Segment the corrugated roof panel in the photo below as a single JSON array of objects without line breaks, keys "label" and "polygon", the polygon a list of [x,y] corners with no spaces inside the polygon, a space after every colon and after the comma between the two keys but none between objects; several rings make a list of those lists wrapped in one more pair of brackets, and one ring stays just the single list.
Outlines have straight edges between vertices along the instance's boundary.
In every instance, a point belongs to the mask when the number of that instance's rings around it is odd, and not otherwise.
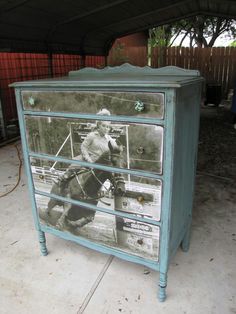
[{"label": "corrugated roof panel", "polygon": [[112,42],[118,37],[129,34],[180,19],[189,16],[199,14],[217,15],[230,16],[228,17],[236,16],[236,1],[230,0],[155,0],[96,0],[57,0],[57,2],[45,0],[17,1],[8,1],[4,0],[0,2],[0,50],[11,49],[12,51],[59,52],[100,55],[107,55]]}]

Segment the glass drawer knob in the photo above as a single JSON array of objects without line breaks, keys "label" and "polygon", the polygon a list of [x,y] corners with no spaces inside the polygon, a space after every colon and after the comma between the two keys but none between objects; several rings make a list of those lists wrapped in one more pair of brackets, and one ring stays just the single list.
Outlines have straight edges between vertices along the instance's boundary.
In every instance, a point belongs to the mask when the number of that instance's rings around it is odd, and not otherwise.
[{"label": "glass drawer knob", "polygon": [[138,99],[135,103],[135,110],[139,112],[142,112],[145,108],[145,106],[143,102],[139,100]]},{"label": "glass drawer knob", "polygon": [[140,147],[138,147],[136,151],[137,151],[137,153],[141,155],[142,154],[146,151],[145,150],[141,145]]},{"label": "glass drawer knob", "polygon": [[34,106],[35,104],[35,100],[31,95],[28,99],[28,102],[30,106]]}]

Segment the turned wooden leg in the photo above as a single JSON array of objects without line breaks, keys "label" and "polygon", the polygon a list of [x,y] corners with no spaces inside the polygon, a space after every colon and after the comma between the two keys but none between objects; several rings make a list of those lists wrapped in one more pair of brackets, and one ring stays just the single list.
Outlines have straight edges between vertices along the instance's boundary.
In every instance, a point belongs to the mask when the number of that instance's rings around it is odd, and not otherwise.
[{"label": "turned wooden leg", "polygon": [[190,237],[191,229],[191,225],[189,225],[189,227],[187,229],[183,239],[181,243],[181,247],[184,252],[187,252],[189,250],[190,244]]},{"label": "turned wooden leg", "polygon": [[48,253],[46,245],[46,242],[45,233],[41,231],[38,231],[39,236],[40,250],[43,256],[46,256]]},{"label": "turned wooden leg", "polygon": [[167,273],[160,273],[159,284],[159,300],[160,302],[164,302],[166,298],[166,294],[167,278]]}]

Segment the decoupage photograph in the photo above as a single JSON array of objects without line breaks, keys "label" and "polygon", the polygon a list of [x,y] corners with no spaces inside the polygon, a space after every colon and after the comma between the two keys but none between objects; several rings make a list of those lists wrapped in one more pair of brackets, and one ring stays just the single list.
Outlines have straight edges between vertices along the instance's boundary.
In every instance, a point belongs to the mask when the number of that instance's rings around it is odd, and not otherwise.
[{"label": "decoupage photograph", "polygon": [[124,92],[82,91],[61,91],[22,91],[22,96],[24,107],[25,109],[41,111],[49,111],[85,113],[93,114],[97,114],[104,105],[113,115],[124,115],[151,118],[156,118],[163,119],[164,113],[164,93],[138,92]]},{"label": "decoupage photograph", "polygon": [[[69,119],[65,118],[45,117],[36,117],[26,116],[25,121],[27,128],[27,137],[30,150],[34,152],[69,158],[94,163],[106,165],[107,161],[100,158],[104,152],[110,151],[108,144],[109,142],[113,149],[122,150],[122,164],[113,166],[135,170],[142,170],[149,172],[160,174],[162,173],[163,139],[163,127],[150,124],[126,123],[128,122],[121,123],[102,120]],[[103,108],[96,114],[101,115],[110,115],[109,111]]]},{"label": "decoupage photograph", "polygon": [[[161,210],[161,181],[122,173],[114,173],[100,169],[80,167],[74,164],[69,165],[64,163],[59,165],[45,160],[39,160],[31,159],[33,180],[36,193],[36,201],[39,218],[41,223],[51,227],[90,239],[97,242],[122,249],[122,250],[150,258],[156,258],[159,233],[159,229],[153,225],[117,216],[94,209],[95,206],[101,209],[108,209],[112,212],[118,214],[122,212],[131,214],[137,217],[160,220]],[[82,202],[81,206],[69,202],[63,202],[53,197],[46,197],[37,193],[44,192],[63,197],[69,200],[73,200]],[[83,207],[84,203],[88,207]],[[89,205],[94,205],[91,209]]]},{"label": "decoupage photograph", "polygon": [[[40,222],[54,228],[74,234],[104,244],[147,258],[157,259],[159,231],[158,227],[151,224],[151,219],[160,220],[161,210],[161,197],[162,191],[161,180],[154,179],[146,176],[124,173],[121,169],[144,170],[153,173],[162,173],[162,156],[163,128],[157,125],[129,123],[120,123],[103,120],[92,120],[45,117],[33,117],[27,116],[25,120],[28,132],[27,136],[29,147],[32,152],[47,154],[53,156],[61,156],[70,159],[71,163],[54,162],[44,158],[31,158],[31,167],[36,195],[36,201]],[[120,169],[119,171],[106,170],[94,168],[92,164],[99,164]],[[132,215],[137,219],[130,219],[119,216],[119,213],[127,213]],[[86,167],[74,162],[74,160],[92,163],[90,167]],[[97,115],[108,115],[111,113],[104,107]],[[40,196],[40,192],[50,193],[52,197]],[[150,223],[137,221],[140,218],[150,219]],[[66,202],[59,200],[55,196],[66,198]],[[72,200],[82,202],[81,204],[75,204]],[[109,213],[102,212],[103,209],[109,209]]]}]

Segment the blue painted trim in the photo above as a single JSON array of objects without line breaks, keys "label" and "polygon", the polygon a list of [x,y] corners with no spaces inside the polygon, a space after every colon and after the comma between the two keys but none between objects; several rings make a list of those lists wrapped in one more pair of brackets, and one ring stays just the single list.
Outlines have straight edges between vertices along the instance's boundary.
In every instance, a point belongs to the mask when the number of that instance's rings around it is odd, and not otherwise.
[{"label": "blue painted trim", "polygon": [[36,194],[59,200],[61,201],[70,203],[79,206],[97,211],[102,212],[116,216],[118,216],[142,222],[147,223],[151,225],[159,226],[161,225],[160,221],[156,221],[152,219],[144,218],[139,217],[132,214],[125,214],[124,212],[120,211],[112,210],[99,207],[96,206],[92,204],[85,203],[82,201],[75,200],[70,198],[66,198],[52,193],[42,192],[44,191],[35,190],[35,194]]},{"label": "blue painted trim", "polygon": [[127,261],[133,262],[146,266],[154,270],[158,271],[159,269],[159,265],[158,261],[154,261],[146,259],[127,253],[123,252],[118,249],[117,249],[96,243],[95,245],[93,241],[91,241],[83,238],[79,236],[75,236],[67,232],[62,232],[44,225],[41,225],[41,229],[42,231],[47,232],[59,237],[63,238],[63,239],[72,241],[91,249],[107,254],[116,256],[117,257],[123,259]]},{"label": "blue painted trim", "polygon": [[161,175],[151,173],[147,173],[146,170],[140,171],[127,169],[114,167],[96,164],[91,163],[77,160],[73,159],[69,159],[65,157],[52,156],[47,154],[39,153],[29,152],[29,156],[34,158],[52,160],[50,161],[55,161],[78,165],[85,167],[93,168],[95,169],[106,170],[111,172],[120,173],[130,174],[136,176],[146,177],[158,180],[163,180],[163,176],[160,174]]},{"label": "blue painted trim", "polygon": [[63,112],[57,112],[39,111],[25,110],[23,115],[28,115],[36,117],[38,116],[66,118],[79,119],[93,120],[97,120],[119,122],[126,122],[135,123],[148,124],[164,126],[165,124],[164,120],[155,118],[147,118],[139,117],[141,118],[136,117],[118,116],[93,115],[94,114],[83,114]]},{"label": "blue painted trim", "polygon": [[167,278],[167,273],[164,273],[160,272],[159,279],[159,292],[158,297],[160,302],[164,302],[166,298],[166,294]]},{"label": "blue painted trim", "polygon": [[32,175],[30,165],[29,155],[27,143],[27,138],[25,124],[22,111],[20,97],[20,91],[16,88],[15,93],[17,106],[19,121],[20,130],[21,136],[22,148],[25,164],[25,168],[28,181],[29,194],[31,202],[34,221],[36,230],[40,231],[40,225],[38,217],[37,208],[34,196],[34,187]]},{"label": "blue painted trim", "polygon": [[166,95],[166,110],[165,114],[166,124],[166,128],[164,133],[164,137],[163,164],[163,177],[164,177],[162,190],[163,192],[162,198],[161,221],[160,246],[159,250],[160,252],[159,256],[160,256],[159,262],[160,264],[160,272],[165,273],[168,271],[169,262],[170,258],[170,245],[169,241],[171,230],[170,231],[171,217],[172,189],[173,175],[173,163],[174,141],[174,125],[175,121],[174,116],[174,106],[175,90],[170,89]]}]

